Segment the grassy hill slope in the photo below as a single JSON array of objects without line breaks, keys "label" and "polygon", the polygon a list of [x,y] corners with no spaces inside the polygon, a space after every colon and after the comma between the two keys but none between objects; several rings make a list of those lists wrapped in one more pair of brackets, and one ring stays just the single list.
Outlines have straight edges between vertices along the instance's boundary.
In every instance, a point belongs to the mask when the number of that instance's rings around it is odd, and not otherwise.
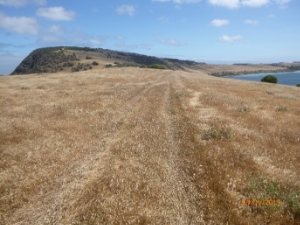
[{"label": "grassy hill slope", "polygon": [[37,49],[30,53],[13,72],[12,75],[19,75],[35,73],[40,73],[75,72],[90,70],[97,70],[105,68],[120,67],[145,67],[161,69],[165,69],[189,71],[201,71],[211,75],[218,76],[238,75],[250,73],[285,72],[300,70],[300,62],[288,63],[258,64],[251,64],[215,65],[195,62],[190,60],[183,60],[167,58],[161,58],[133,53],[108,50],[99,48],[95,49],[86,47],[72,47],[53,47]]},{"label": "grassy hill slope", "polygon": [[133,53],[115,51],[103,49],[98,49],[75,47],[50,47],[48,48],[43,48],[35,50],[27,56],[17,68],[13,71],[12,75],[22,74],[41,73],[71,72],[75,72],[100,68],[116,66],[114,67],[126,66],[147,67],[147,66],[160,68],[173,69],[184,69],[184,67],[199,64],[192,61],[170,59],[166,59]]},{"label": "grassy hill slope", "polygon": [[209,76],[203,73],[141,68],[105,68],[100,70],[89,70],[76,73],[68,72],[54,74],[0,77],[0,214],[0,224],[183,224],[300,224],[300,137],[300,89],[296,87],[225,79]]}]

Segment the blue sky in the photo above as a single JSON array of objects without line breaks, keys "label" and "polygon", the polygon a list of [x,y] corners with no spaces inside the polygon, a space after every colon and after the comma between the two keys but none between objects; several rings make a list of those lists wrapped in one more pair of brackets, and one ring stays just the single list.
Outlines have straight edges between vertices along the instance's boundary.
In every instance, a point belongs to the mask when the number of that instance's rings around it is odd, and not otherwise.
[{"label": "blue sky", "polygon": [[201,62],[226,64],[237,63],[256,63],[287,62],[300,61],[300,0],[294,0],[113,0],[107,1],[75,0],[0,0],[0,74],[12,72],[19,63],[33,50],[40,47],[68,45],[77,46],[85,46],[132,52],[155,56],[193,60]]}]

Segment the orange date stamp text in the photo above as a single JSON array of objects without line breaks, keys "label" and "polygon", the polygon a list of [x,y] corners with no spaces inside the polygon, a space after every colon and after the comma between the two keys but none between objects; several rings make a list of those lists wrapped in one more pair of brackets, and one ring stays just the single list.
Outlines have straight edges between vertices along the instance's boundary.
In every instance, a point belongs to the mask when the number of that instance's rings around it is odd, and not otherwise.
[{"label": "orange date stamp text", "polygon": [[242,205],[255,206],[278,206],[282,203],[281,200],[267,200],[251,199],[241,200]]}]

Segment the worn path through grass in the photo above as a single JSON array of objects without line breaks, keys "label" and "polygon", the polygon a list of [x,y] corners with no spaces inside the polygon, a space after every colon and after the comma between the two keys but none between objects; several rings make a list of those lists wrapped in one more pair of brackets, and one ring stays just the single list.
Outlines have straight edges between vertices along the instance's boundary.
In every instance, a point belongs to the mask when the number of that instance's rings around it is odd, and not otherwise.
[{"label": "worn path through grass", "polygon": [[[131,68],[104,70],[98,73],[62,74],[40,76],[32,75],[0,78],[0,102],[2,106],[0,125],[0,224],[227,224],[298,224],[300,215],[299,186],[299,123],[296,119],[299,112],[299,89],[262,84],[250,84],[211,77],[204,74]],[[279,207],[246,206],[241,204],[244,199],[275,199],[283,201]],[[284,111],[275,110],[284,106]]]}]

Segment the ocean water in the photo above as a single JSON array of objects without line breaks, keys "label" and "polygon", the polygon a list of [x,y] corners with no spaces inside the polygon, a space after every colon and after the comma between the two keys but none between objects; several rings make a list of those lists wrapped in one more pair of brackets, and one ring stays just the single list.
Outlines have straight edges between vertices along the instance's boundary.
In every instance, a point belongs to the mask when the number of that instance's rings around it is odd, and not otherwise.
[{"label": "ocean water", "polygon": [[270,73],[252,74],[241,75],[239,76],[235,76],[229,77],[233,79],[244,80],[256,81],[261,82],[261,80],[264,76],[268,75],[272,75],[276,76],[278,80],[278,84],[293,86],[295,86],[298,84],[300,84],[300,71],[295,72],[277,73]]}]

